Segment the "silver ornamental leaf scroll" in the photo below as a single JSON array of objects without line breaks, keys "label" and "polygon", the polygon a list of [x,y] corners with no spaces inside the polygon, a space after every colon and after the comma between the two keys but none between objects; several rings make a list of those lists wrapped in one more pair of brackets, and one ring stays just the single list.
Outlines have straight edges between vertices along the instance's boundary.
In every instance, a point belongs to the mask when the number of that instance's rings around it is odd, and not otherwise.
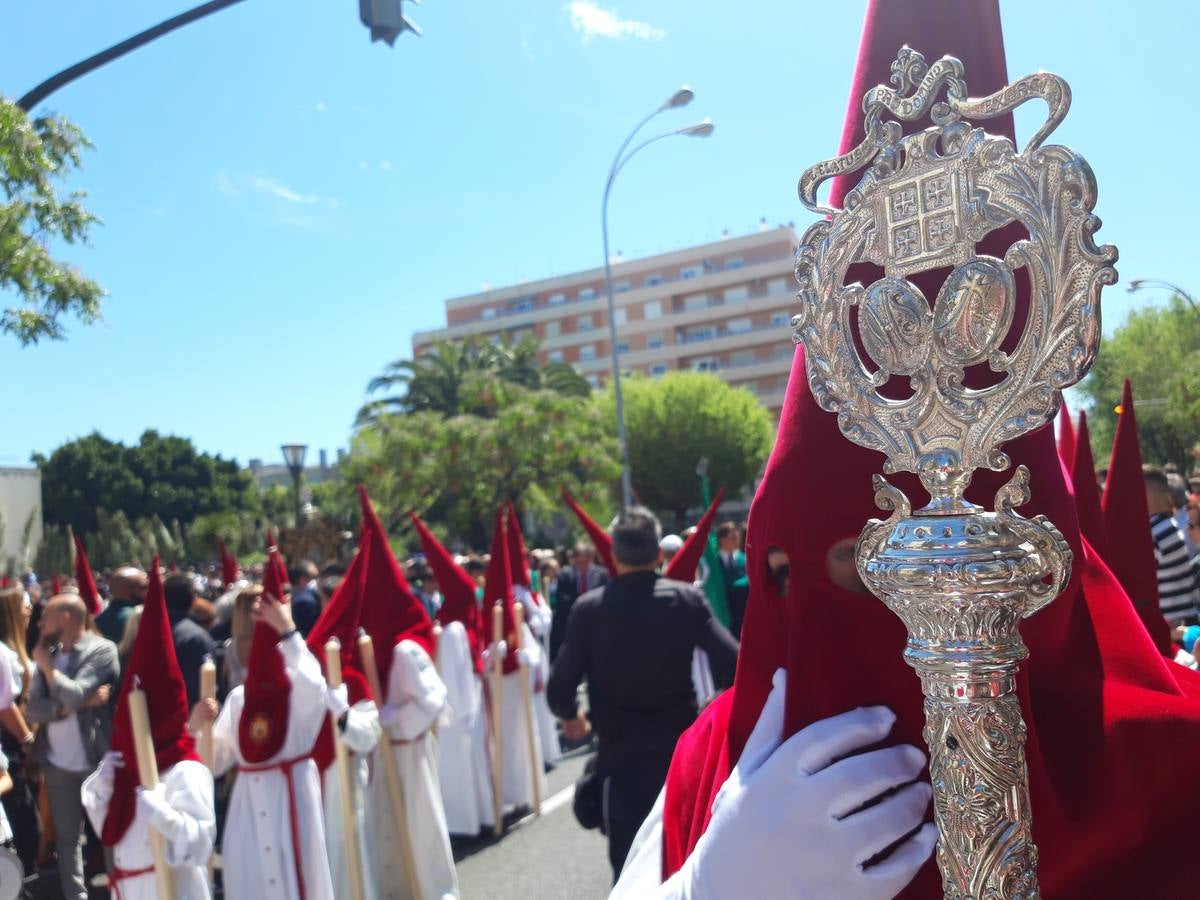
[{"label": "silver ornamental leaf scroll", "polygon": [[[857,564],[865,584],[905,622],[909,633],[905,656],[922,680],[944,895],[955,900],[1039,897],[1024,748],[1026,731],[1015,692],[1016,667],[1028,654],[1017,625],[1056,597],[1069,578],[1072,554],[1056,528],[1042,516],[1026,520],[1013,510],[1030,499],[1028,471],[1020,466],[988,512],[963,498],[975,468],[1005,470],[1011,463],[999,445],[1045,425],[1058,412],[1062,390],[1078,382],[1093,362],[1100,338],[1100,289],[1115,282],[1116,248],[1094,244],[1096,183],[1086,160],[1068,148],[1043,144],[1070,108],[1070,88],[1058,75],[1036,72],[984,98],[970,98],[961,61],[947,56],[929,66],[921,54],[905,46],[892,64],[892,87],[878,86],[864,95],[865,137],[859,147],[804,172],[799,186],[802,203],[827,217],[807,230],[797,254],[800,312],[793,320],[795,340],[805,345],[808,384],[820,407],[835,414],[847,439],[885,454],[884,472],[915,472],[933,499],[920,511],[880,476],[875,476],[877,503],[893,515],[868,523],[858,543]],[[1004,115],[1031,98],[1046,102],[1047,120],[1019,153],[1010,141],[973,124]],[[822,181],[865,169],[840,209],[821,204],[815,195]],[[976,246],[990,233],[1015,222],[1026,232],[1000,258],[979,253]],[[933,269],[951,270],[934,298],[926,296],[907,276]],[[885,274],[869,285],[845,282],[856,263],[875,263]],[[1024,322],[1017,322],[1017,271],[1028,280],[1030,300]],[[992,386],[967,388],[967,367],[990,368]],[[896,376],[907,377],[908,397],[887,396],[879,390]],[[905,135],[904,124],[928,115],[933,126]],[[1013,328],[1019,330],[1011,352],[1001,349]]]}]

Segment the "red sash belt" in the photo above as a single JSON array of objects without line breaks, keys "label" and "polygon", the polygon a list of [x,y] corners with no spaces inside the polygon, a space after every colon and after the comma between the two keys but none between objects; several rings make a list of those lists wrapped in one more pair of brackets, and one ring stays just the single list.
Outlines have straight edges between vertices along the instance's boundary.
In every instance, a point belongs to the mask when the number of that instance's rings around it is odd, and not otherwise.
[{"label": "red sash belt", "polygon": [[144,868],[133,870],[122,869],[114,866],[108,873],[108,888],[117,900],[122,900],[121,881],[154,873],[155,869],[153,865]]},{"label": "red sash belt", "polygon": [[256,765],[245,764],[238,767],[239,773],[259,773],[271,771],[280,771],[284,776],[287,787],[289,820],[295,872],[300,900],[306,900],[305,881],[303,872],[297,807],[294,782],[292,775],[296,766],[312,759],[311,753],[294,758],[275,763]]}]

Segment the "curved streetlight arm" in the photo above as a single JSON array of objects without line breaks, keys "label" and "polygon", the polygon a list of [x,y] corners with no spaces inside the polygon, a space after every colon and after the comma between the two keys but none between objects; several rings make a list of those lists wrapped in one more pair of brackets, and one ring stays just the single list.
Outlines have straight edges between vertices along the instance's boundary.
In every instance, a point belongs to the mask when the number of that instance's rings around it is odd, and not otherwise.
[{"label": "curved streetlight arm", "polygon": [[1143,288],[1157,288],[1169,291],[1185,300],[1196,312],[1200,314],[1200,307],[1193,296],[1177,284],[1159,279],[1134,279],[1128,284],[1127,291],[1132,294]]},{"label": "curved streetlight arm", "polygon": [[242,1],[238,0],[212,0],[180,14],[141,32],[86,59],[50,77],[26,93],[16,102],[26,114],[53,92],[98,68],[174,30]]}]

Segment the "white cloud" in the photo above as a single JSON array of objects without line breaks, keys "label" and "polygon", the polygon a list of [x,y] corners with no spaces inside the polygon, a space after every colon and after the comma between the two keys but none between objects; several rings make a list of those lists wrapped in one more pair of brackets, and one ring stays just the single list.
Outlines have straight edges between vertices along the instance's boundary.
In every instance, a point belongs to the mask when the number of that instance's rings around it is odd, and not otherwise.
[{"label": "white cloud", "polygon": [[315,111],[319,113],[326,112],[328,107],[324,101],[320,99],[315,105]]},{"label": "white cloud", "polygon": [[586,44],[596,37],[619,39],[630,37],[645,41],[658,41],[666,36],[665,30],[642,21],[621,18],[613,11],[603,8],[590,0],[573,0],[566,7],[569,13],[572,29],[581,35],[582,41]]},{"label": "white cloud", "polygon": [[238,191],[229,175],[226,172],[222,171],[216,174],[213,179],[215,185],[218,191],[227,196],[238,196]]},{"label": "white cloud", "polygon": [[319,196],[311,194],[302,194],[270,178],[256,177],[251,180],[252,186],[257,190],[271,195],[288,203],[308,205],[319,203],[321,199]]},{"label": "white cloud", "polygon": [[392,170],[392,162],[389,160],[384,160],[379,163],[380,170],[386,172]]}]

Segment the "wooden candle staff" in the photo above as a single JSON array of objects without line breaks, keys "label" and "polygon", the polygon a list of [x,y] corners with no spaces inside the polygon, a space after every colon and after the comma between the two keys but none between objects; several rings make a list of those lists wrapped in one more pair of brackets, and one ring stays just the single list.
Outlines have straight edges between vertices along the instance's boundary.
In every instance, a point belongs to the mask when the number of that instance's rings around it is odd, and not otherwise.
[{"label": "wooden candle staff", "polygon": [[[529,668],[522,664],[519,671],[524,710],[524,721],[530,771],[534,813],[538,816],[542,815],[541,774],[537,750],[537,741],[533,702]],[[524,618],[524,605],[517,602],[514,606],[515,623],[514,648],[513,652],[519,652],[522,647]]]},{"label": "wooden candle staff", "polygon": [[[142,788],[148,791],[155,789],[159,782],[156,757],[144,691],[134,688],[127,696],[138,768]],[[172,876],[166,861],[163,836],[155,829],[151,827],[148,832],[153,861],[159,900],[175,900],[175,888]]]},{"label": "wooden candle staff", "polygon": [[[211,655],[206,655],[199,671],[200,679],[200,701],[216,700],[216,667]],[[213,726],[211,722],[206,722],[201,726],[200,741],[200,751],[203,762],[212,772],[215,764],[215,755],[213,733]],[[207,865],[207,874],[210,887],[214,882],[214,855],[210,855]]]},{"label": "wooden candle staff", "polygon": [[503,784],[502,703],[501,699],[503,672],[503,660],[498,647],[503,638],[503,606],[498,602],[493,608],[493,646],[496,650],[491,660],[490,684],[493,739],[492,746],[492,769],[494,822],[494,835],[499,836],[503,831],[503,805],[502,790]]},{"label": "wooden candle staff", "polygon": [[[340,810],[342,815],[347,865],[349,869],[349,887],[352,900],[365,900],[365,895],[357,816],[354,809],[354,782],[349,754],[346,746],[340,739],[340,729],[338,721],[331,712],[329,720],[335,751],[335,762],[340,790]],[[337,638],[331,638],[325,645],[327,682],[331,690],[342,685],[341,645]],[[390,753],[390,746],[386,748]]]},{"label": "wooden candle staff", "polygon": [[[423,900],[416,872],[415,859],[410,833],[403,785],[396,763],[392,747],[392,740],[389,729],[385,727],[377,754],[382,764],[387,789],[393,812],[395,826],[411,894],[414,900]],[[371,638],[363,630],[358,637],[357,645],[365,677],[377,703],[382,704],[386,701],[386,695],[382,691]]]}]

